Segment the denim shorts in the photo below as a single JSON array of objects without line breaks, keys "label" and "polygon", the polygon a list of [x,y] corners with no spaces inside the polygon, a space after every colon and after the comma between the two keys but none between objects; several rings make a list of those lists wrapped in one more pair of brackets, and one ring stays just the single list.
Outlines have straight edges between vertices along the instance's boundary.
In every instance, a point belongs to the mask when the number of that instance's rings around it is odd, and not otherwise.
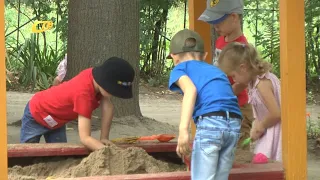
[{"label": "denim shorts", "polygon": [[241,119],[237,118],[233,118],[218,116],[210,116],[208,117],[202,117],[198,118],[196,124],[197,128],[195,137],[193,145],[191,167],[191,180],[228,180],[229,174],[233,164],[235,151],[240,135]]},{"label": "denim shorts", "polygon": [[67,142],[66,132],[66,128],[65,125],[57,129],[52,130],[45,127],[36,122],[34,118],[32,116],[30,112],[29,103],[27,103],[24,112],[22,119],[22,124],[20,134],[20,143],[39,143],[42,135],[44,136],[46,142],[49,143],[63,143]]}]

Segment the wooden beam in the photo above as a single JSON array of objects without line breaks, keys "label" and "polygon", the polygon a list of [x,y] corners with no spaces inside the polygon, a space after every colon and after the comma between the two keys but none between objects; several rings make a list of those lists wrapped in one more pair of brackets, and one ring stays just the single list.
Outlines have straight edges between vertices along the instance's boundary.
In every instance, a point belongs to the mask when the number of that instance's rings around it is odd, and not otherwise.
[{"label": "wooden beam", "polygon": [[[204,40],[205,42],[205,49],[208,54],[206,61],[207,63],[212,64],[212,56],[211,37],[211,32],[209,23],[206,23],[202,21],[197,20],[206,8],[206,1],[204,0],[188,0],[189,16],[189,29],[193,30],[199,33]],[[195,125],[192,121],[191,125],[191,129],[192,137],[194,137],[196,129]]]},{"label": "wooden beam", "polygon": [[[284,175],[281,164],[266,164],[260,165],[246,164],[239,168],[233,168],[230,173],[229,180],[258,180],[256,179],[263,180],[284,180]],[[125,175],[105,176],[80,177],[78,178],[71,178],[74,180],[91,180],[93,179],[98,180],[102,180],[106,179],[111,180],[122,180],[126,179],[135,180],[191,180],[190,172],[171,172],[169,173],[146,174]]]},{"label": "wooden beam", "polygon": [[4,1],[0,1],[0,27],[1,31],[0,38],[0,78],[1,78],[0,83],[0,103],[1,101],[0,110],[0,117],[1,121],[0,128],[0,147],[1,145],[2,149],[0,152],[0,179],[4,180],[8,178],[7,165],[7,150],[6,152],[7,146],[7,131],[6,110],[6,77],[5,56],[5,39],[4,10],[5,6]]},{"label": "wooden beam", "polygon": [[282,130],[283,162],[286,176],[286,180],[307,180],[307,148],[306,125],[306,91],[305,60],[305,33],[304,28],[305,24],[304,7],[304,0],[280,0],[280,51],[281,59],[280,63],[281,69],[281,108]]},{"label": "wooden beam", "polygon": [[[26,144],[8,144],[8,158],[17,157],[35,157],[58,156],[76,156],[87,155],[91,152],[82,145],[78,144],[55,143],[50,143],[42,144],[44,143],[36,144],[30,144],[24,143]],[[127,144],[117,144],[117,146],[122,148],[133,147],[139,147],[143,149],[148,153],[161,152],[175,152],[176,150],[177,142],[158,143],[160,142],[147,142],[143,143]]]}]

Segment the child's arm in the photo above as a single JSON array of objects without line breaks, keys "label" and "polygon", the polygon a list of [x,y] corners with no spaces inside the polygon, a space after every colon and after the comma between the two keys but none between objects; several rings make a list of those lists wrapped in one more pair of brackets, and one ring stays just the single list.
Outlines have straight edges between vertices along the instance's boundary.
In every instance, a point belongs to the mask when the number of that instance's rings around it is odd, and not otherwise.
[{"label": "child's arm", "polygon": [[260,94],[265,105],[269,111],[269,113],[261,123],[264,128],[269,128],[277,124],[279,120],[281,117],[281,111],[279,106],[276,100],[275,96],[273,92],[273,86],[270,80],[266,79],[262,79],[257,86],[257,88]]},{"label": "child's arm", "polygon": [[190,122],[191,118],[192,120],[192,115],[194,110],[195,100],[196,102],[197,91],[195,86],[191,80],[188,76],[184,75],[178,80],[176,84],[178,85],[183,92],[184,94],[182,104],[181,115],[181,119],[180,123],[179,130],[188,130]]},{"label": "child's arm", "polygon": [[104,147],[104,144],[98,140],[92,137],[91,136],[91,120],[83,116],[79,115],[78,118],[78,123],[79,135],[81,143],[88,148],[93,151],[100,149]]},{"label": "child's arm", "polygon": [[189,155],[190,153],[189,140],[189,136],[188,132],[190,121],[191,121],[197,95],[197,90],[195,86],[189,77],[185,75],[182,75],[176,83],[183,92],[184,94],[182,104],[181,114],[181,118],[179,128],[179,137],[178,141],[177,152],[180,156],[183,155]]},{"label": "child's arm", "polygon": [[53,85],[56,86],[54,85],[59,85],[63,80],[66,74],[67,68],[67,62],[66,55],[65,57],[59,64],[57,68],[57,75],[55,79],[54,80]]},{"label": "child's arm", "polygon": [[101,132],[100,139],[103,143],[107,143],[109,139],[109,134],[113,117],[114,113],[114,107],[112,103],[109,98],[103,98],[101,102],[102,120],[101,121]]},{"label": "child's arm", "polygon": [[58,76],[53,80],[53,86],[57,86],[57,85],[61,84],[61,81]]}]

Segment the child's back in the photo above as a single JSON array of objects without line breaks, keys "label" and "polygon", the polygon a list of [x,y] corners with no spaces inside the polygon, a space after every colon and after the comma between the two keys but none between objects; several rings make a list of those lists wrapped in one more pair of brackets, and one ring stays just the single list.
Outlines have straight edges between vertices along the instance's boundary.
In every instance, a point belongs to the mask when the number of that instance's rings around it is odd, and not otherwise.
[{"label": "child's back", "polygon": [[91,118],[92,111],[98,107],[101,95],[96,96],[93,84],[92,68],[88,68],[70,80],[63,83],[58,86],[54,86],[46,90],[36,93],[30,101],[30,105],[31,113],[34,117],[36,121],[45,126],[48,126],[44,119],[49,115],[53,116],[57,122],[57,126],[61,126],[65,123],[69,121],[73,120],[77,118],[79,113],[86,117]]},{"label": "child's back", "polygon": [[228,79],[224,72],[215,66],[210,65],[205,62],[196,60],[189,60],[178,64],[171,73],[169,84],[173,84],[169,89],[175,90],[176,86],[174,83],[179,77],[179,71],[184,71],[186,75],[190,78],[196,87],[197,91],[197,97],[193,115],[194,119],[204,114],[216,111],[227,111],[235,113],[241,114],[239,110],[237,98],[233,93],[232,88]]}]

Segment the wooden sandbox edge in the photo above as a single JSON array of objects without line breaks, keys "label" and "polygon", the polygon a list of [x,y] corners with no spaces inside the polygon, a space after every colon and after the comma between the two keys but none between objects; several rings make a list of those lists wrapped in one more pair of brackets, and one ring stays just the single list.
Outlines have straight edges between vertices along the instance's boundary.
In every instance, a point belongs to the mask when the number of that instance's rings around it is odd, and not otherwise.
[{"label": "wooden sandbox edge", "polygon": [[[284,173],[283,169],[282,164],[278,163],[271,163],[269,164],[263,164],[259,165],[255,164],[245,164],[238,168],[233,168],[229,177],[229,180],[244,180],[242,179],[249,180],[284,180]],[[124,175],[108,176],[94,176],[90,177],[72,178],[66,178],[63,180],[94,180],[132,180],[190,180],[191,178],[190,172],[171,172],[167,173],[147,174]]]},{"label": "wooden sandbox edge", "polygon": [[[91,152],[81,144],[58,143],[47,143],[45,144],[41,143],[38,144],[8,144],[8,158],[15,157],[34,157],[57,156],[68,156],[87,155]],[[156,152],[175,152],[177,144],[176,142],[161,143],[159,142],[140,142],[142,143],[126,144],[118,144],[116,145],[123,148],[130,147],[141,147],[149,153]]]}]

